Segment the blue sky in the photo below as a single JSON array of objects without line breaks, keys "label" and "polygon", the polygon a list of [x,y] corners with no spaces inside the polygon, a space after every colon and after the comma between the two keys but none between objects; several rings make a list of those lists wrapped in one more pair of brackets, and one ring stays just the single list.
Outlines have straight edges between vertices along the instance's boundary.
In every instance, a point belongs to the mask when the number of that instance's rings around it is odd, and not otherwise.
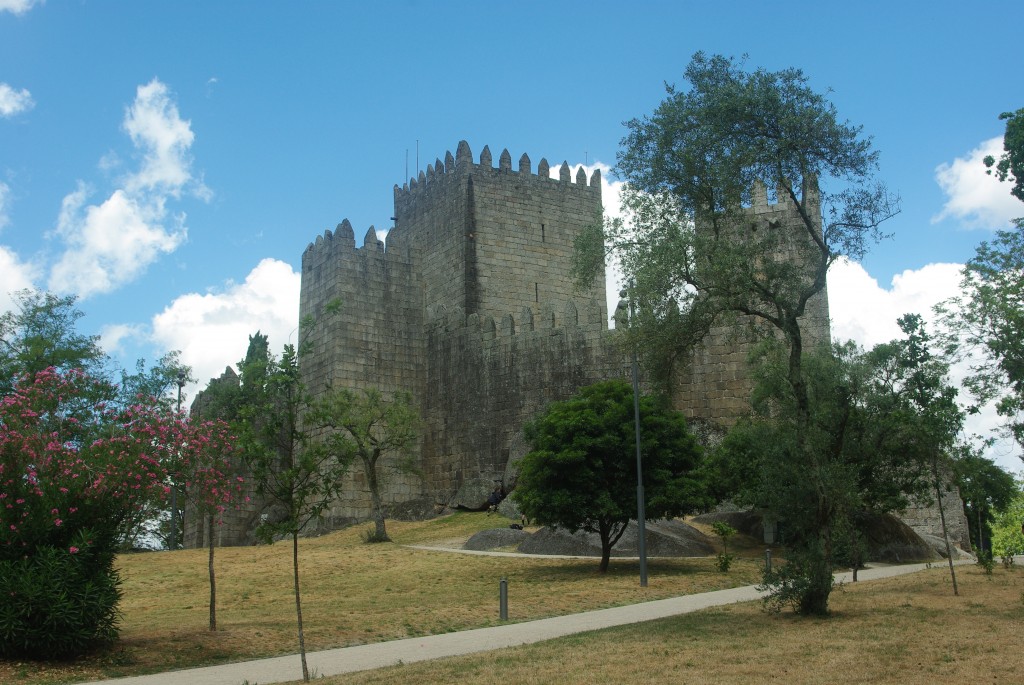
[{"label": "blue sky", "polygon": [[[1024,208],[980,169],[980,159],[1003,135],[998,113],[1024,106],[1024,82],[1016,52],[1024,10],[1020,2],[812,2],[359,2],[129,2],[0,0],[0,307],[9,306],[4,293],[27,285],[80,295],[85,327],[127,364],[177,348],[204,380],[241,358],[248,334],[261,328],[278,349],[296,327],[300,256],[309,240],[348,217],[360,238],[370,226],[389,228],[393,185],[415,173],[417,143],[421,169],[466,138],[476,156],[485,145],[540,161],[614,165],[624,121],[650,113],[664,95],[664,82],[677,83],[694,51],[748,56],[750,66],[802,68],[816,89],[827,90],[842,116],[863,126],[881,153],[881,176],[902,198],[903,212],[887,226],[895,237],[877,246],[861,265],[845,265],[829,280],[836,334],[870,345],[896,336],[895,318],[956,292],[957,270],[980,242]],[[1001,463],[1020,468],[1009,451]],[[613,184],[604,199],[613,204]]]}]

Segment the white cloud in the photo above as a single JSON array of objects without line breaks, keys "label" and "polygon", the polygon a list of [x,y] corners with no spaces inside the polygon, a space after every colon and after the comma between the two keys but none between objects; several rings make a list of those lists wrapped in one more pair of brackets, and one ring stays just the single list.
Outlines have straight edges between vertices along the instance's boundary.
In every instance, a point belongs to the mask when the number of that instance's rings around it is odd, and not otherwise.
[{"label": "white cloud", "polygon": [[88,192],[83,184],[76,191],[65,197],[58,222],[57,232],[68,248],[50,272],[49,286],[52,290],[64,293],[75,293],[84,299],[94,294],[109,292],[137,278],[162,254],[172,252],[185,240],[187,233],[180,219],[170,219],[178,225],[171,229],[165,228],[161,222],[168,218],[163,197],[137,197],[119,189],[100,205],[91,205],[83,209]]},{"label": "white cloud", "polygon": [[249,336],[258,330],[268,336],[272,352],[279,354],[284,343],[296,341],[300,284],[300,275],[284,262],[269,258],[263,260],[251,271],[242,284],[229,283],[223,291],[205,294],[191,293],[179,297],[152,320],[153,340],[165,350],[181,350],[183,362],[192,367],[201,388],[209,378],[219,377],[227,366],[233,366],[245,355]]},{"label": "white cloud", "polygon": [[[184,191],[207,200],[211,192],[192,175],[189,151],[194,140],[189,121],[182,120],[165,84],[155,79],[138,87],[135,100],[126,110],[123,125],[140,157],[140,168],[121,179],[121,187],[116,189],[100,204],[85,206],[90,190],[82,183],[64,198],[55,235],[64,242],[66,250],[51,270],[49,288],[60,293],[74,293],[83,298],[112,291],[134,280],[162,255],[172,252],[186,241],[185,214],[171,215],[167,208],[168,199],[179,198]],[[110,152],[101,159],[101,166],[108,166],[115,157]]]},{"label": "white cloud", "polygon": [[10,117],[29,110],[34,106],[34,102],[28,90],[24,89],[19,91],[14,89],[9,85],[5,83],[0,83],[0,116],[5,117]]},{"label": "white cloud", "polygon": [[0,12],[11,12],[12,14],[19,15],[26,13],[36,4],[42,4],[43,0],[0,0]]},{"label": "white cloud", "polygon": [[20,261],[16,253],[5,246],[0,245],[0,312],[10,310],[13,304],[10,294],[16,291],[34,287],[34,282],[37,270],[34,265]]},{"label": "white cloud", "polygon": [[99,334],[100,338],[99,345],[108,355],[115,356],[121,355],[124,351],[123,342],[127,340],[147,339],[145,327],[135,324],[113,324],[103,326]]},{"label": "white cloud", "polygon": [[931,312],[934,305],[959,293],[960,264],[929,264],[918,270],[907,270],[894,276],[888,289],[880,286],[876,279],[869,275],[859,263],[841,260],[833,266],[828,275],[828,289],[833,339],[838,341],[853,340],[868,348],[903,336],[896,322],[902,314],[913,313],[921,314],[926,320],[932,319]]},{"label": "white cloud", "polygon": [[[193,181],[190,170],[189,150],[194,140],[189,121],[182,120],[165,84],[155,79],[149,83],[138,87],[135,101],[126,111],[123,128],[129,135],[136,148],[143,156],[142,169],[126,178],[125,187],[130,192],[159,190],[177,197],[185,186]],[[204,189],[199,188],[199,195],[203,194]]]},{"label": "white cloud", "polygon": [[947,197],[941,212],[932,218],[932,224],[948,218],[958,219],[966,228],[978,228],[997,229],[1007,227],[1011,219],[1023,214],[1020,202],[1010,194],[1010,186],[987,174],[982,160],[989,155],[998,159],[1003,152],[1001,136],[983,142],[965,156],[937,166],[934,177]]}]

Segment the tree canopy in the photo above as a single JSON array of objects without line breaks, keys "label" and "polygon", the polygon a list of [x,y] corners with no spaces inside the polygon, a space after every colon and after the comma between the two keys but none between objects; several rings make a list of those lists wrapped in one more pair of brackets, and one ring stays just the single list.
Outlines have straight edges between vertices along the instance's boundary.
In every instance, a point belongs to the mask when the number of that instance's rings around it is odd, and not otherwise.
[{"label": "tree canopy", "polygon": [[1003,145],[1004,152],[997,161],[993,156],[986,156],[983,161],[988,169],[987,173],[995,175],[1000,181],[1009,181],[1012,185],[1011,194],[1024,202],[1024,107],[1013,112],[1004,112],[999,115],[999,119],[1006,121]]},{"label": "tree canopy", "polygon": [[[523,513],[533,521],[575,532],[581,530],[598,534],[602,545],[601,572],[607,571],[611,549],[637,514],[635,442],[635,429],[632,388],[627,382],[612,380],[585,387],[573,399],[552,403],[544,413],[527,426],[526,434],[532,449],[522,458],[518,481],[512,495]],[[645,395],[640,398],[642,455],[647,517],[655,519],[676,516],[694,511],[708,503],[704,482],[699,469],[702,453],[680,413],[671,409],[663,399]]]},{"label": "tree canopy", "polygon": [[[583,283],[597,275],[606,257],[617,262],[632,286],[639,309],[628,330],[656,376],[664,378],[678,360],[684,360],[714,326],[746,317],[746,331],[781,342],[784,392],[791,410],[786,413],[788,446],[777,454],[788,466],[779,474],[793,481],[774,483],[779,489],[806,483],[813,491],[815,537],[803,536],[810,602],[806,606],[811,613],[825,613],[831,586],[831,543],[834,512],[843,508],[847,491],[827,465],[832,436],[813,437],[814,410],[803,360],[814,340],[804,318],[814,298],[825,290],[827,271],[840,257],[861,258],[871,244],[882,237],[881,223],[898,212],[898,202],[875,177],[878,155],[860,127],[841,120],[832,102],[809,87],[807,77],[798,69],[748,71],[735,59],[696,53],[685,71],[687,89],[668,86],[666,98],[650,116],[630,121],[618,160],[618,171],[624,180],[624,220],[612,220],[583,233],[577,242],[576,278]],[[761,193],[789,207],[786,221],[756,223],[747,209]],[[780,446],[761,441],[760,449],[778,451]]]},{"label": "tree canopy", "polygon": [[1020,445],[1024,446],[1024,308],[1024,219],[1016,219],[1014,229],[998,232],[994,240],[981,243],[974,257],[967,262],[961,274],[961,295],[941,304],[936,308],[950,334],[946,341],[949,352],[955,356],[970,357],[972,373],[964,383],[980,403],[995,399],[998,413],[1006,419],[1009,432]]},{"label": "tree canopy", "polygon": [[[694,345],[713,324],[740,314],[750,315],[785,338],[794,355],[794,383],[800,395],[798,362],[805,338],[800,319],[812,298],[825,288],[827,269],[842,255],[858,259],[881,234],[880,224],[898,211],[897,202],[874,177],[878,156],[860,128],[840,120],[833,105],[807,85],[807,77],[798,69],[747,72],[733,59],[696,53],[685,72],[688,89],[667,88],[667,97],[650,116],[626,122],[630,133],[623,139],[617,170],[624,180],[624,221],[614,220],[584,233],[577,243],[576,275],[582,282],[594,277],[608,255],[636,285],[641,326],[635,328],[647,349],[668,358]],[[757,184],[796,207],[800,226],[783,226],[775,230],[749,230],[750,221],[744,213]]]},{"label": "tree canopy", "polygon": [[392,458],[388,465],[407,472],[412,470],[407,454],[418,438],[419,417],[408,393],[395,393],[388,396],[375,389],[353,390],[345,388],[329,392],[323,397],[313,402],[308,419],[318,427],[329,431],[324,439],[328,450],[341,463],[346,464],[358,458],[362,466],[367,485],[370,492],[375,529],[371,540],[379,542],[388,541],[385,522],[385,513],[381,490],[383,458]]},{"label": "tree canopy", "polygon": [[832,351],[808,354],[803,363],[812,412],[803,426],[792,417],[798,410],[787,376],[784,355],[778,344],[767,345],[756,362],[757,385],[753,399],[754,413],[730,431],[713,457],[728,495],[736,502],[759,509],[782,524],[792,563],[767,579],[773,606],[791,605],[800,613],[821,614],[832,582],[832,560],[838,558],[855,567],[866,561],[862,525],[876,515],[904,510],[912,498],[926,498],[933,487],[934,465],[952,451],[964,417],[955,403],[956,391],[946,383],[946,366],[930,354],[919,316],[907,316],[899,320],[907,336],[864,352],[851,343],[834,346]]},{"label": "tree canopy", "polygon": [[22,290],[12,294],[15,308],[0,314],[0,391],[9,391],[22,374],[33,375],[49,368],[61,370],[79,369],[95,376],[101,375],[107,357],[100,347],[98,336],[87,336],[77,332],[77,323],[85,315],[76,307],[76,296],[61,296],[34,290]]}]

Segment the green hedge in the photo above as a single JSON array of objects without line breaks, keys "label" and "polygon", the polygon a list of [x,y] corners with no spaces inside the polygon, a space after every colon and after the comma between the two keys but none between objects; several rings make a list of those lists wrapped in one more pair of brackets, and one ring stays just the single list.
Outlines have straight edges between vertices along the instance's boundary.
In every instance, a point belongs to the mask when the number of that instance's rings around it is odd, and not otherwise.
[{"label": "green hedge", "polygon": [[72,657],[115,640],[120,616],[117,606],[122,594],[120,577],[113,567],[113,554],[99,551],[83,544],[81,548],[36,547],[30,556],[0,562],[0,658],[25,657],[37,659],[59,659]]}]

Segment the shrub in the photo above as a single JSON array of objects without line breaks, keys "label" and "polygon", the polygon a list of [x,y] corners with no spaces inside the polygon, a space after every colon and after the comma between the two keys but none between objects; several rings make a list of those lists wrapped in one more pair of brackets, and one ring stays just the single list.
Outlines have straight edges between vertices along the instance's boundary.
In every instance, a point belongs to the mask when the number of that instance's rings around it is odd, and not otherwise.
[{"label": "shrub", "polygon": [[113,567],[114,553],[99,549],[89,541],[89,533],[82,531],[75,543],[67,548],[46,547],[36,548],[32,556],[0,561],[0,596],[5,597],[0,607],[0,654],[3,658],[66,659],[116,640],[119,615],[117,605],[121,596],[121,579]]},{"label": "shrub", "polygon": [[120,580],[113,566],[114,554],[126,523],[137,510],[165,496],[166,464],[184,443],[181,423],[151,402],[110,409],[103,400],[113,394],[109,386],[80,372],[49,369],[20,379],[11,392],[0,399],[0,598],[0,655],[67,659],[116,637]]}]

